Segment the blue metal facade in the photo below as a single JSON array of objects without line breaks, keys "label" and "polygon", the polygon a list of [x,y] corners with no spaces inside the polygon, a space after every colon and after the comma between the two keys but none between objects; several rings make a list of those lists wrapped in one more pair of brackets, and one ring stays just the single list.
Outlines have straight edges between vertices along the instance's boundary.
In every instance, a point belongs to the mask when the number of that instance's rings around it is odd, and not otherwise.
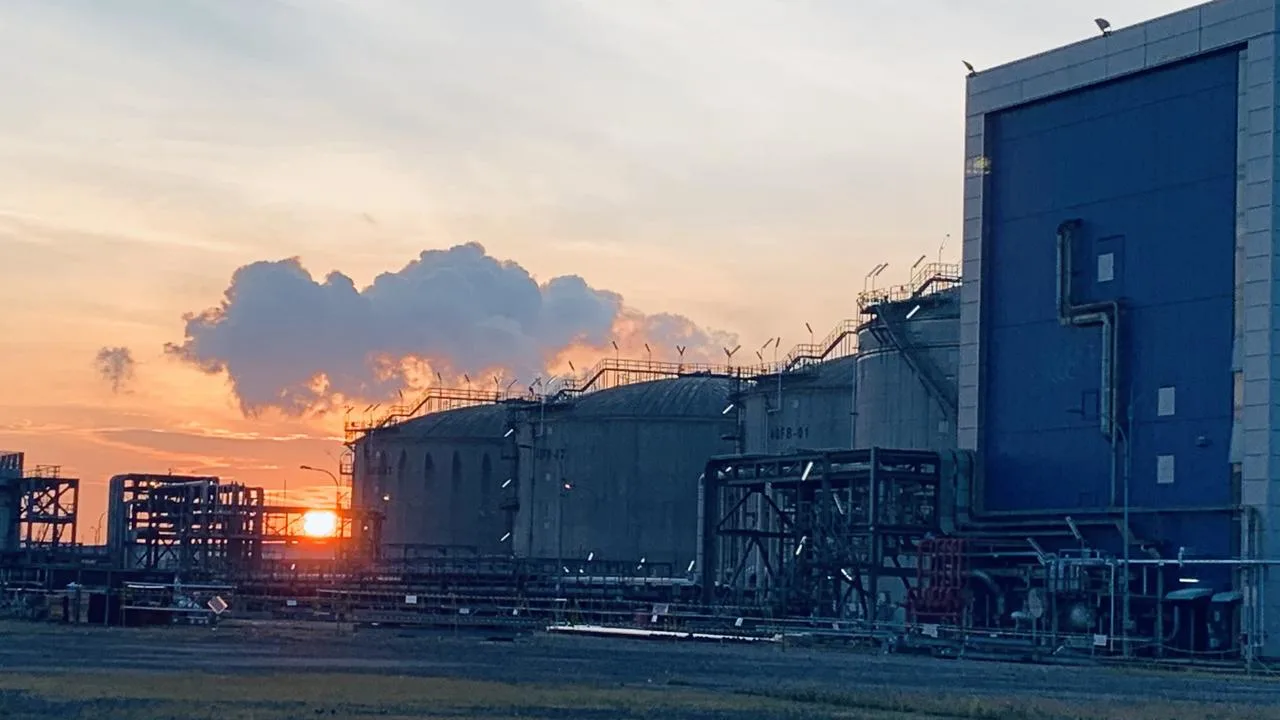
[{"label": "blue metal facade", "polygon": [[[1065,327],[1058,318],[1057,229],[1064,220],[1080,219],[1070,259],[1074,303],[1120,301],[1117,393],[1122,426],[1131,412],[1128,472],[1132,508],[1187,508],[1229,505],[1234,495],[1229,458],[1233,401],[1232,354],[1237,165],[1239,51],[1228,50],[986,115],[985,134],[989,167],[984,195],[982,456],[984,511],[1057,510],[1076,512],[1114,508],[1112,462],[1122,487],[1126,463],[1099,428],[1100,397],[1103,390],[1103,334],[1098,327]],[[1211,555],[1227,554],[1234,536],[1227,515],[1159,515],[1134,522],[1139,531]],[[1158,413],[1161,387],[1174,389],[1174,414]],[[1173,482],[1161,482],[1160,456],[1173,456]]]}]

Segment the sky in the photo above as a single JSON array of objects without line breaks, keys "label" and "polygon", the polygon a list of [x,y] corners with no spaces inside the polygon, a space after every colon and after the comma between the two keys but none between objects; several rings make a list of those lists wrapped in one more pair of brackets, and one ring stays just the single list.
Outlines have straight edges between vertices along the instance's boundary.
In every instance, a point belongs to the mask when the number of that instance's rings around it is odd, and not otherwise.
[{"label": "sky", "polygon": [[296,469],[303,463],[337,470],[343,407],[416,389],[438,371],[446,383],[501,370],[522,382],[612,353],[611,341],[635,355],[647,340],[666,358],[680,342],[713,359],[726,342],[752,348],[777,335],[784,349],[849,317],[868,269],[889,262],[881,282],[902,283],[919,255],[958,262],[963,148],[964,59],[981,69],[1090,36],[1099,15],[1119,27],[1197,4],[1179,0],[615,0],[6,0],[0,6],[0,445],[82,480],[81,539],[91,542],[100,524],[108,477],[125,472],[202,473],[262,485],[304,503],[329,497],[328,478]]}]

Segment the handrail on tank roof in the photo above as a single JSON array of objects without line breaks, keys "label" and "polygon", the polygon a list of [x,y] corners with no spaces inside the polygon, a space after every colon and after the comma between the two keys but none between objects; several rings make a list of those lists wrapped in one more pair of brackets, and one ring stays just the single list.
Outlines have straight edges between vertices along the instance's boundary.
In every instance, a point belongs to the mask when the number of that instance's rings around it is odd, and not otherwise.
[{"label": "handrail on tank roof", "polygon": [[[961,283],[961,268],[959,264],[937,263],[928,263],[915,270],[909,282],[903,285],[864,292],[858,296],[858,306],[860,314],[864,314],[869,307],[886,302],[904,301],[932,295],[957,286]],[[793,347],[779,364],[774,365],[766,364],[761,375],[802,370],[811,365],[856,354],[857,350],[856,342],[844,348],[844,352],[837,353],[842,342],[849,336],[856,338],[858,330],[866,323],[858,320],[847,319],[842,321],[820,343],[801,343]]]},{"label": "handrail on tank roof", "polygon": [[911,280],[905,284],[870,290],[860,293],[857,298],[859,313],[866,314],[868,308],[883,304],[907,301],[937,294],[962,285],[961,265],[957,264],[939,263],[930,263],[923,266],[913,273]]},{"label": "handrail on tank roof", "polygon": [[538,393],[529,388],[516,391],[498,389],[491,391],[437,386],[426,389],[416,403],[395,405],[379,416],[373,416],[371,407],[362,420],[347,420],[344,424],[345,442],[349,444],[365,433],[399,424],[415,418],[447,410],[516,401],[537,402],[553,402],[579,396],[586,393],[629,385],[650,380],[688,376],[747,377],[757,373],[758,368],[697,363],[605,358],[578,377],[565,378],[557,382],[555,388]]},{"label": "handrail on tank roof", "polygon": [[623,386],[654,379],[672,378],[690,375],[701,375],[731,377],[743,374],[743,367],[713,364],[607,358],[602,360],[578,378],[564,378],[554,396],[565,397],[591,391]]},{"label": "handrail on tank roof", "polygon": [[840,344],[850,337],[855,337],[861,323],[852,319],[846,319],[839,322],[836,326],[820,343],[804,343],[794,346],[777,366],[766,365],[762,374],[772,374],[802,369],[812,364],[853,354],[857,351],[856,341],[850,346],[846,346],[845,351],[837,354]]}]

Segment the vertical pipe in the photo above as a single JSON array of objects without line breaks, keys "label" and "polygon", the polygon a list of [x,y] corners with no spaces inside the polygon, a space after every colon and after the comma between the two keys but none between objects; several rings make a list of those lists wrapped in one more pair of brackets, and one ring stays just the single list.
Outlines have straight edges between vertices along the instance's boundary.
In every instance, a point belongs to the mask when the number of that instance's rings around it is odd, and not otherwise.
[{"label": "vertical pipe", "polygon": [[1079,220],[1066,220],[1057,226],[1057,246],[1056,264],[1057,276],[1055,280],[1056,287],[1057,317],[1062,324],[1068,324],[1071,311],[1071,257],[1069,243],[1069,233],[1079,224]]},{"label": "vertical pipe", "polygon": [[862,366],[861,358],[855,356],[853,363],[853,369],[851,387],[850,435],[850,449],[857,449],[857,430],[856,425],[858,421],[858,411],[857,404],[858,400],[859,378]]},{"label": "vertical pipe", "polygon": [[[532,441],[527,449],[530,455],[529,462],[528,507],[525,512],[527,528],[525,553],[527,557],[544,557],[535,547],[534,539],[535,535],[534,529],[537,512],[536,499],[538,460]],[[521,433],[518,428],[513,436],[517,466],[513,471],[518,470],[519,459],[524,448],[520,448],[520,440]],[[520,494],[519,488],[517,488],[517,499]],[[516,513],[521,512],[517,508]]]},{"label": "vertical pipe", "polygon": [[[765,482],[762,493],[756,496],[756,528],[762,532],[769,533],[775,531],[775,525],[780,525],[773,519],[772,507],[768,501],[773,499],[773,487],[772,482]],[[755,545],[756,556],[754,563],[754,571],[756,578],[757,589],[767,576],[769,550],[767,548],[776,541],[768,539]]]},{"label": "vertical pipe", "polygon": [[769,407],[769,398],[767,393],[761,393],[762,402],[761,425],[761,434],[763,439],[761,447],[765,454],[769,454],[771,447],[771,425]]},{"label": "vertical pipe", "polygon": [[869,508],[869,528],[871,540],[871,560],[868,580],[870,600],[868,604],[868,621],[874,622],[878,616],[879,582],[879,570],[883,560],[880,556],[881,545],[879,541],[878,528],[880,497],[880,479],[878,471],[879,455],[877,448],[872,447],[869,452],[870,473],[869,478],[870,497]]},{"label": "vertical pipe", "polygon": [[1265,637],[1265,623],[1266,619],[1265,608],[1265,588],[1269,580],[1268,575],[1271,569],[1267,566],[1262,566],[1259,570],[1260,577],[1256,584],[1258,591],[1258,601],[1256,605],[1256,610],[1254,630],[1255,635],[1254,640],[1260,643]]},{"label": "vertical pipe", "polygon": [[1158,641],[1156,648],[1158,658],[1164,655],[1165,636],[1164,623],[1164,609],[1165,605],[1164,598],[1165,594],[1164,589],[1164,582],[1165,570],[1163,566],[1157,566],[1155,570],[1156,575],[1157,613],[1156,632],[1154,633]]},{"label": "vertical pipe", "polygon": [[703,476],[703,508],[702,539],[703,563],[700,568],[702,599],[704,606],[712,605],[715,598],[715,575],[713,566],[718,565],[716,551],[718,541],[715,532],[720,512],[719,499],[718,466],[709,463]]},{"label": "vertical pipe", "polygon": [[695,567],[700,571],[705,565],[706,558],[705,553],[705,501],[706,475],[705,471],[698,479],[697,498],[697,530],[695,554]]},{"label": "vertical pipe", "polygon": [[558,595],[562,588],[562,580],[565,569],[563,552],[564,504],[566,492],[562,482],[557,480],[558,484],[557,491],[557,518],[556,522],[557,530],[557,561],[555,571],[557,579],[556,588]]},{"label": "vertical pipe", "polygon": [[[1114,344],[1115,335],[1112,318],[1104,313],[1101,317],[1102,332],[1101,355],[1100,400],[1102,404],[1100,415],[1100,429],[1103,434],[1115,438],[1113,429],[1115,405],[1113,392]],[[1113,473],[1112,493],[1113,503],[1116,491]]]},{"label": "vertical pipe", "polygon": [[1128,640],[1131,622],[1131,584],[1132,578],[1130,562],[1131,558],[1132,532],[1130,525],[1131,492],[1131,440],[1133,424],[1134,405],[1131,387],[1126,416],[1126,428],[1122,438],[1124,445],[1124,460],[1122,509],[1124,532],[1123,543],[1124,573],[1123,600],[1122,611],[1123,615],[1122,630],[1124,635],[1123,656],[1128,657],[1130,649]]},{"label": "vertical pipe", "polygon": [[780,413],[782,409],[782,368],[778,365],[777,361],[778,345],[779,340],[775,341],[774,354],[774,370],[777,375],[777,406]]},{"label": "vertical pipe", "polygon": [[[1117,577],[1115,561],[1108,561],[1109,576],[1109,600],[1110,606],[1108,615],[1110,628],[1109,633],[1109,638],[1110,648],[1114,649],[1116,634],[1116,593],[1115,593]],[[1127,641],[1122,641],[1122,644],[1127,644]],[[1126,565],[1126,574],[1128,569]]]}]

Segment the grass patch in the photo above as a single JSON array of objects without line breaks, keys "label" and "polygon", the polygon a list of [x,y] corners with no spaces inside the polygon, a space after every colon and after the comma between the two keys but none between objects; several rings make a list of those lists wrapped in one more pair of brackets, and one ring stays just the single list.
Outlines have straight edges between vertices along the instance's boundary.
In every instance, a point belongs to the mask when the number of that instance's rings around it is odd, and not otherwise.
[{"label": "grass patch", "polygon": [[1017,699],[892,691],[846,692],[801,687],[732,692],[701,690],[675,684],[634,687],[594,685],[547,686],[403,676],[307,673],[252,675],[228,675],[192,672],[115,672],[15,673],[0,675],[0,717],[27,720],[78,718],[101,720],[186,719],[195,720],[281,720],[303,718],[327,718],[351,720],[395,720],[399,718],[505,720],[518,717],[563,720],[689,719],[694,720],[798,718],[860,720],[1195,720],[1280,720],[1279,709],[1167,702],[1118,703],[1101,700],[1068,701],[1042,698]]},{"label": "grass patch", "polygon": [[970,695],[910,693],[898,691],[868,692],[844,692],[818,688],[789,688],[773,690],[763,689],[742,692],[746,695],[801,704],[810,704],[832,711],[868,710],[899,714],[906,717],[966,720],[1280,720],[1280,708],[1247,707],[1238,705],[1164,701],[1120,702],[1108,699],[1086,699],[1069,701],[1051,698],[1007,698]]},{"label": "grass patch", "polygon": [[277,720],[314,717],[357,719],[392,718],[547,718],[566,719],[682,718],[713,720],[721,718],[865,718],[869,720],[909,720],[915,716],[891,711],[823,707],[818,703],[671,687],[642,688],[589,686],[552,687],[433,678],[309,673],[254,676],[192,673],[107,673],[8,674],[0,676],[0,716],[11,718],[92,718],[104,720],[132,720],[174,718],[198,720]]}]

